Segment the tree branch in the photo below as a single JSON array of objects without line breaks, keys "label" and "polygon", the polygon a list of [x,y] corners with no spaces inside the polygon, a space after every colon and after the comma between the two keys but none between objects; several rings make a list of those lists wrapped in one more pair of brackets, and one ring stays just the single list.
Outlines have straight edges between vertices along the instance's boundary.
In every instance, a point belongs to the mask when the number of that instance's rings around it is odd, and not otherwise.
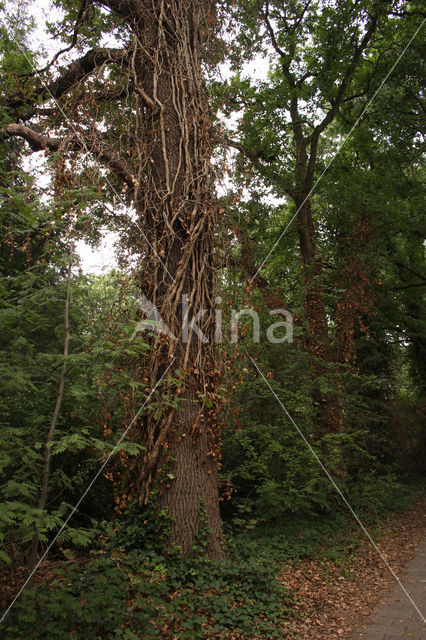
[{"label": "tree branch", "polygon": [[99,0],[97,4],[107,7],[112,11],[128,20],[133,23],[137,22],[143,10],[143,8],[138,0]]},{"label": "tree branch", "polygon": [[337,114],[341,104],[345,96],[345,93],[352,79],[358,63],[363,52],[364,52],[377,28],[378,15],[374,15],[360,43],[356,49],[351,62],[347,68],[339,86],[335,97],[331,102],[331,107],[322,120],[315,128],[310,137],[310,151],[308,167],[306,177],[306,187],[310,188],[312,182],[315,169],[318,143],[321,134],[333,120]]},{"label": "tree branch", "polygon": [[30,128],[22,124],[10,124],[0,130],[0,140],[5,140],[12,137],[20,137],[26,141],[34,152],[41,151],[48,151],[52,152],[61,151],[86,151],[94,155],[95,157],[104,162],[133,190],[137,183],[135,176],[130,166],[125,159],[120,156],[116,151],[102,140],[99,136],[92,134],[84,134],[77,132],[66,138],[49,137],[42,135]]},{"label": "tree branch", "polygon": [[[262,152],[251,152],[247,149],[239,142],[231,139],[225,136],[218,138],[221,143],[233,148],[234,148],[244,155],[263,176],[264,172],[264,168],[260,162],[261,159],[266,162],[270,161],[263,156]],[[277,182],[286,194],[293,198],[295,197],[295,191],[285,182],[281,176],[276,176]]]},{"label": "tree branch", "polygon": [[[290,113],[293,130],[295,138],[298,156],[302,157],[305,152],[303,129],[299,111],[297,89],[299,85],[294,74],[290,70],[290,66],[295,54],[295,45],[293,40],[290,40],[289,49],[289,55],[287,55],[279,45],[269,18],[269,5],[266,1],[265,10],[260,9],[260,14],[264,22],[272,44],[274,49],[281,59],[281,66],[283,74],[288,84],[290,91]],[[307,2],[302,12],[299,22],[302,18],[310,2]]]},{"label": "tree branch", "polygon": [[49,70],[61,55],[70,51],[76,46],[78,37],[78,32],[79,28],[83,22],[88,8],[90,4],[91,0],[82,0],[77,18],[75,23],[74,28],[71,44],[65,48],[57,52],[52,59],[44,68],[40,70],[36,70],[29,73],[22,74],[18,77],[29,77],[43,73]]},{"label": "tree branch", "polygon": [[27,96],[17,96],[7,99],[4,104],[9,109],[20,119],[27,120],[34,114],[40,101],[44,102],[51,99],[57,99],[66,93],[85,77],[97,68],[107,63],[125,63],[130,53],[128,49],[101,48],[89,50],[83,57],[72,62],[57,79],[44,86],[38,88],[34,90]]}]

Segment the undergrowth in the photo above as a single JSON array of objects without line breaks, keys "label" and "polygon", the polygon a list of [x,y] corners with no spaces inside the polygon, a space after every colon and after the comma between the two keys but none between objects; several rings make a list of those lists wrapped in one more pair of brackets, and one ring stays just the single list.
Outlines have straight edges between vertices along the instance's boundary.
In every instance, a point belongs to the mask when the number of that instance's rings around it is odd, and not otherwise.
[{"label": "undergrowth", "polygon": [[[208,561],[205,554],[206,532],[203,528],[195,541],[192,555],[183,559],[178,547],[164,553],[162,549],[168,534],[170,521],[165,512],[155,517],[149,510],[142,515],[131,508],[123,521],[109,528],[97,548],[84,558],[73,557],[70,550],[66,555],[73,561],[65,568],[54,572],[41,588],[26,592],[9,614],[3,626],[5,640],[63,639],[86,640],[227,640],[284,637],[283,623],[294,614],[294,595],[277,580],[282,565],[289,562],[296,565],[305,557],[312,557],[341,564],[343,570],[363,541],[363,534],[347,513],[341,512],[308,518],[290,517],[281,526],[243,530],[234,535],[228,526],[228,556],[221,562]],[[375,536],[375,524],[382,523],[390,509],[399,511],[412,506],[420,487],[401,486],[387,505],[387,511],[364,511],[361,517]]]},{"label": "undergrowth", "polygon": [[178,546],[167,552],[162,550],[169,531],[170,520],[165,512],[155,515],[153,505],[141,515],[137,509],[130,509],[113,534],[104,540],[102,548],[92,552],[89,560],[84,564],[75,562],[65,570],[58,571],[51,582],[34,592],[28,592],[7,617],[6,640],[49,638],[53,640],[69,637],[79,640],[139,640],[153,638],[161,640],[197,640],[218,638],[281,637],[282,623],[291,614],[292,596],[276,579],[278,568],[265,556],[239,557],[237,553],[219,562],[212,562],[206,557],[205,546],[207,541],[206,528],[202,528],[195,540],[191,556],[183,558]]},{"label": "undergrowth", "polygon": [[231,631],[239,633],[245,638],[255,634],[271,638],[280,637],[281,623],[289,613],[291,598],[284,588],[273,578],[274,573],[266,563],[256,560],[244,563],[227,560],[217,565],[201,558],[171,560],[165,556],[133,550],[127,553],[117,549],[109,553],[95,554],[84,568],[76,564],[59,573],[49,585],[27,595],[9,616],[5,638],[48,639],[58,640],[68,637],[87,640],[112,639],[140,640],[145,638],[191,640],[206,638],[226,638]]}]

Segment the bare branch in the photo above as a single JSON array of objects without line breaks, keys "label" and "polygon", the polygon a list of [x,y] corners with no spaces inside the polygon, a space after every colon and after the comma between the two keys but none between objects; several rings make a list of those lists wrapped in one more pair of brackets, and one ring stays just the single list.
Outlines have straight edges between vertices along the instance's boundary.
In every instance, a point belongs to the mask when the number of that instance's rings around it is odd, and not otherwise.
[{"label": "bare branch", "polygon": [[88,8],[91,0],[82,0],[78,15],[75,23],[74,28],[71,44],[65,48],[57,52],[52,59],[43,69],[39,70],[35,70],[31,72],[22,74],[18,77],[28,77],[40,74],[45,72],[49,70],[61,55],[68,52],[74,48],[77,44],[78,34],[79,28],[83,22]]},{"label": "bare branch", "polygon": [[[45,444],[43,473],[38,508],[41,512],[45,509],[49,488],[51,453],[51,446],[61,408],[64,393],[65,383],[69,353],[70,329],[69,320],[69,310],[71,290],[72,267],[74,256],[74,249],[71,247],[69,258],[66,293],[64,312],[64,324],[65,334],[62,367],[56,402]],[[31,578],[27,586],[32,586],[32,576],[36,564],[38,553],[40,533],[36,526],[32,541],[32,546],[29,566],[29,570]]]},{"label": "bare branch", "polygon": [[77,132],[66,138],[49,137],[42,135],[30,128],[22,124],[10,124],[0,130],[0,140],[4,140],[14,137],[20,137],[26,141],[34,152],[41,151],[46,151],[53,152],[60,151],[64,153],[68,151],[87,151],[103,162],[110,168],[133,190],[137,183],[136,179],[129,164],[116,151],[101,139],[99,135],[89,134],[84,134]]}]

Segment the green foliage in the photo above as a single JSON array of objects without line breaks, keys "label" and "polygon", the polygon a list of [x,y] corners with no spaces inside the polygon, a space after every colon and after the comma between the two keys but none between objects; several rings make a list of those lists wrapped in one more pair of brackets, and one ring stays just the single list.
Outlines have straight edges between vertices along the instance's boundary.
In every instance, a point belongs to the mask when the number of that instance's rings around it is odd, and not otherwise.
[{"label": "green foliage", "polygon": [[[421,418],[424,371],[424,250],[419,195],[424,191],[424,170],[421,164],[422,74],[421,38],[413,40],[411,52],[394,66],[396,52],[402,52],[422,20],[415,8],[401,16],[399,3],[380,6],[367,3],[301,4],[233,2],[228,6],[234,22],[230,56],[234,76],[212,86],[213,106],[227,117],[226,126],[239,152],[232,165],[236,195],[230,193],[230,226],[238,239],[229,250],[231,266],[223,277],[224,294],[260,311],[264,324],[268,298],[282,299],[296,320],[296,344],[271,347],[264,341],[254,346],[248,337],[242,339],[241,359],[246,349],[253,356],[275,392],[332,475],[341,450],[347,474],[338,484],[359,504],[370,502],[372,511],[380,511],[396,491],[394,474],[414,470],[417,455],[424,451],[424,423]],[[337,496],[311,453],[263,381],[254,374],[248,358],[236,367],[236,387],[225,417],[223,476],[234,488],[234,498],[223,506],[224,517],[240,528],[286,521],[289,513],[321,513],[335,509]],[[303,136],[318,177],[312,197],[313,222],[323,273],[315,282],[324,299],[330,343],[328,365],[321,375],[312,376],[305,306],[306,291],[299,257],[295,197],[302,189],[303,146],[296,150]],[[342,409],[342,433],[318,439],[312,391],[316,385],[324,392],[337,392]],[[342,302],[347,300],[350,318],[346,342],[353,340],[353,354],[347,363],[339,356]],[[375,11],[379,17],[370,44],[350,70],[354,47]],[[263,62],[269,73],[250,77],[243,63],[257,61],[268,45],[271,56]],[[331,116],[316,146],[307,142],[326,113]],[[359,310],[354,311],[350,294],[362,282]],[[260,264],[264,281],[257,292],[251,279]],[[340,110],[333,113],[330,107],[338,99],[339,85],[345,97]],[[364,221],[368,231],[357,245],[359,222]],[[374,108],[362,112],[374,94]],[[340,85],[348,69],[347,84]],[[386,84],[375,93],[387,74]]]},{"label": "green foliage", "polygon": [[[0,223],[5,233],[0,255],[2,274],[0,281],[1,298],[0,309],[0,372],[3,390],[0,400],[1,437],[0,472],[0,545],[3,559],[9,562],[11,545],[18,558],[27,548],[36,527],[42,542],[47,542],[58,529],[121,434],[121,424],[127,419],[119,399],[131,384],[134,400],[141,406],[146,394],[134,380],[132,372],[122,365],[138,358],[148,348],[140,335],[130,342],[136,305],[119,272],[96,279],[74,274],[71,284],[71,337],[64,397],[51,449],[52,454],[49,509],[41,512],[37,507],[45,442],[55,404],[62,358],[64,331],[65,266],[68,259],[66,246],[57,243],[45,209],[24,195],[25,178],[16,170],[12,186],[0,186]],[[91,497],[86,505],[92,517],[76,515],[76,523],[61,536],[79,546],[87,546],[97,533],[97,522],[113,511],[112,486],[103,477],[99,482],[97,496]],[[115,454],[137,455],[141,448],[138,443],[123,441],[115,450]],[[105,440],[100,424],[102,420],[100,402],[108,416],[109,435]]]},{"label": "green foliage", "polygon": [[149,550],[155,553],[160,552],[170,532],[170,517],[163,509],[160,513],[157,508],[158,492],[158,488],[154,488],[150,495],[150,499],[146,508],[142,511],[135,502],[130,505],[123,515],[122,519],[116,526],[116,531],[114,535],[112,544],[129,551],[141,549]]},{"label": "green foliage", "polygon": [[[91,553],[89,557],[56,571],[48,583],[33,592],[26,592],[21,600],[9,613],[4,631],[6,640],[24,637],[33,640],[46,637],[101,638],[157,638],[161,640],[208,640],[219,637],[225,639],[237,633],[248,640],[256,637],[281,638],[283,633],[282,622],[294,615],[292,594],[283,587],[277,578],[281,566],[290,562],[296,565],[306,557],[337,563],[349,574],[353,569],[353,556],[365,538],[350,515],[341,510],[322,516],[288,516],[280,527],[261,527],[228,536],[228,557],[219,563],[211,562],[197,550],[184,560],[176,549],[166,554],[161,551],[161,531],[166,534],[167,520],[162,514],[159,518],[149,511],[145,520],[136,517],[136,510],[130,510],[122,521],[114,524],[115,531],[105,547]],[[405,485],[398,490],[398,497],[388,506],[404,508],[410,507],[422,487]],[[377,536],[376,523],[387,513],[375,511],[373,503],[373,510],[359,513],[373,537]],[[394,479],[376,481],[376,489],[385,493],[395,486]],[[155,541],[156,525],[160,534]],[[121,545],[125,542],[129,545],[126,551]]]},{"label": "green foliage", "polygon": [[218,637],[226,638],[230,632],[242,633],[247,639],[259,633],[272,638],[281,636],[281,624],[291,612],[291,596],[275,579],[270,560],[246,559],[228,559],[216,564],[199,555],[185,559],[161,555],[152,550],[143,552],[135,549],[127,552],[116,548],[108,552],[98,552],[83,566],[74,565],[59,573],[49,585],[25,595],[23,599],[8,616],[4,639],[24,636],[30,640],[48,636],[53,639],[71,636],[77,638],[148,638],[190,640],[194,638],[206,639]]},{"label": "green foliage", "polygon": [[377,515],[386,511],[390,508],[393,503],[395,495],[400,486],[395,474],[378,475],[371,472],[362,474],[354,485],[350,493],[350,498],[351,504],[355,509],[359,508],[363,508],[373,515]]},{"label": "green foliage", "polygon": [[[228,167],[234,185],[224,197],[223,238],[220,292],[229,307],[250,306],[259,311],[262,329],[271,323],[270,308],[282,302],[294,315],[294,344],[270,345],[263,331],[260,343],[254,343],[249,324],[242,328],[238,345],[221,349],[227,365],[224,382],[222,482],[234,492],[222,506],[229,556],[219,564],[206,560],[207,520],[203,504],[192,553],[185,560],[177,547],[165,550],[171,523],[168,513],[157,510],[155,489],[145,511],[132,505],[117,522],[113,495],[122,488],[101,475],[53,550],[56,560],[69,560],[14,606],[2,630],[7,640],[45,638],[194,640],[232,637],[283,637],[281,622],[291,614],[292,597],[276,579],[281,564],[312,556],[342,562],[360,545],[360,532],[349,524],[346,508],[296,428],[276,400],[275,393],[362,519],[372,524],[392,509],[403,508],[414,493],[401,480],[422,474],[426,447],[423,412],[425,356],[423,206],[424,169],[421,163],[422,85],[421,37],[416,39],[395,67],[396,61],[420,23],[416,4],[370,2],[307,3],[270,1],[267,6],[276,37],[273,54],[257,1],[218,3],[233,33],[226,45],[232,78],[211,81],[211,108],[220,131],[228,127],[239,152]],[[0,559],[4,564],[25,565],[35,529],[46,549],[105,458],[115,448],[111,466],[142,452],[137,440],[115,444],[148,393],[139,376],[148,346],[140,332],[132,339],[139,286],[124,270],[88,277],[74,267],[71,285],[70,350],[63,403],[51,447],[52,460],[47,509],[37,510],[46,434],[55,403],[64,337],[63,313],[69,243],[80,238],[95,246],[102,226],[123,231],[123,254],[140,232],[117,204],[131,199],[118,179],[97,166],[52,154],[45,169],[57,191],[53,198],[23,169],[26,145],[13,139],[0,147],[0,382]],[[345,99],[320,137],[314,169],[313,220],[323,274],[312,281],[324,298],[330,344],[330,360],[316,373],[317,360],[310,354],[306,310],[307,287],[297,246],[295,193],[303,187],[295,138],[306,141],[336,100],[361,32],[376,10],[378,31],[356,63],[345,89]],[[138,150],[133,101],[108,101],[108,95],[125,95],[129,76],[108,63],[86,80],[94,100],[80,105],[72,90],[65,103],[80,130],[101,125],[106,143],[130,163]],[[31,74],[30,18],[18,21],[9,4],[2,4],[0,64],[3,77],[0,127],[25,115],[24,107],[13,108],[13,99],[34,95],[40,86],[38,74]],[[117,46],[130,44],[130,26],[113,12],[89,3],[79,27],[77,52],[114,40]],[[348,363],[337,354],[340,305],[365,274],[367,303],[351,318],[351,357]],[[342,431],[318,437],[313,389],[336,393],[342,408]],[[63,14],[48,27],[58,45],[73,43],[75,22],[82,8],[74,0],[56,1]],[[246,77],[247,62],[257,63],[259,54],[268,69],[260,80]],[[148,406],[156,418],[166,405],[180,408],[175,398],[163,396]],[[214,408],[209,394],[199,394],[200,411]],[[360,220],[369,228],[361,243],[355,243]],[[267,377],[271,390],[252,367],[251,356]],[[51,130],[61,130],[60,121],[46,113]],[[295,102],[299,103],[300,119],[290,123]],[[50,69],[41,75],[48,84],[53,77]],[[250,281],[261,264],[260,280]],[[357,258],[363,269],[350,271]],[[373,109],[364,109],[374,95]],[[67,61],[60,57],[58,73]]]}]

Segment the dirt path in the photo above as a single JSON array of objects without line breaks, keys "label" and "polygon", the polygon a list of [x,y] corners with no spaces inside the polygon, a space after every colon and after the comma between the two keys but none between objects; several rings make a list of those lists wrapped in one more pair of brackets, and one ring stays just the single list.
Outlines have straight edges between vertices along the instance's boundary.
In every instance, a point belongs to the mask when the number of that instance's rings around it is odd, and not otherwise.
[{"label": "dirt path", "polygon": [[[349,636],[348,640],[397,640],[408,638],[419,640],[426,637],[426,621],[422,618],[398,584],[395,589],[383,597],[362,626]],[[426,536],[416,550],[416,555],[406,566],[400,577],[402,583],[409,593],[415,604],[424,616],[426,605]]]},{"label": "dirt path", "polygon": [[[404,631],[413,620],[414,609],[397,584],[381,558],[367,540],[350,560],[350,567],[307,558],[296,568],[290,564],[283,572],[281,578],[284,585],[294,591],[299,601],[297,607],[300,617],[288,621],[288,639],[309,640],[388,640],[407,638],[422,640],[425,636],[420,620],[414,631]],[[404,570],[408,562],[416,556],[413,567],[409,563],[406,588],[410,592],[414,590],[412,597],[424,614],[425,602],[424,591],[426,576],[424,561],[426,526],[426,502],[422,501],[414,510],[393,516],[384,526],[377,544],[387,561],[403,582]],[[401,629],[400,635],[389,635],[392,621],[396,633]],[[387,594],[389,594],[389,605],[380,605]],[[395,615],[391,618],[389,609],[394,609]],[[416,554],[421,543],[421,551]],[[377,625],[382,625],[382,632]],[[379,608],[388,606],[387,610]]]}]

